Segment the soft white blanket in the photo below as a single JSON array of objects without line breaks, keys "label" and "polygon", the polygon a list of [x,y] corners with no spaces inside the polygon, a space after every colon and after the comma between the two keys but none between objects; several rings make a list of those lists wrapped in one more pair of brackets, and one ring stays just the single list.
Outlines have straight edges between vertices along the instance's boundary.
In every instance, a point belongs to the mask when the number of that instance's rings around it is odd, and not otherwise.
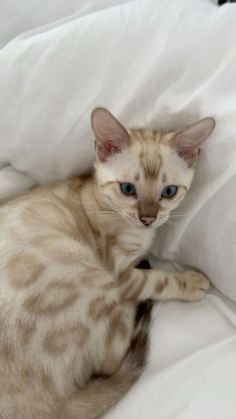
[{"label": "soft white blanket", "polygon": [[[166,129],[180,127],[207,115],[216,117],[217,129],[200,157],[198,174],[190,194],[181,209],[183,217],[176,217],[176,221],[160,231],[152,250],[152,264],[157,264],[157,258],[193,265],[206,272],[215,286],[232,300],[236,300],[236,197],[236,118],[236,52],[234,41],[236,34],[236,6],[232,5],[219,9],[206,0],[92,0],[57,0],[21,2],[1,0],[0,7],[0,114],[0,199],[6,199],[35,183],[83,172],[89,168],[94,157],[89,115],[95,105],[106,106],[130,126],[161,126]],[[236,311],[235,304],[213,289],[202,302],[189,304],[178,302],[161,303],[156,306],[152,328],[150,360],[146,371],[139,383],[107,418],[114,419],[151,418],[160,419],[236,419]],[[17,39],[11,41],[13,36],[21,34]],[[16,172],[8,163],[20,172]]]}]

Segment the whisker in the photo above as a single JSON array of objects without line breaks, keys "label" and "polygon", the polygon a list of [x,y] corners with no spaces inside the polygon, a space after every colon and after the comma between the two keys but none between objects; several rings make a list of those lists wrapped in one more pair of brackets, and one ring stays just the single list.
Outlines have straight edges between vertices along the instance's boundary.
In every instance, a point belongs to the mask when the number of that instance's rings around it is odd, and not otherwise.
[{"label": "whisker", "polygon": [[167,223],[168,225],[176,227],[177,224],[178,226],[178,221],[177,220],[173,220],[169,219]]},{"label": "whisker", "polygon": [[167,222],[163,224],[158,227],[158,230],[162,230],[161,229],[165,231],[166,231],[167,227],[166,223],[167,225]]},{"label": "whisker", "polygon": [[171,216],[176,214],[180,215],[179,214],[183,215],[187,214],[185,212],[181,211],[175,211],[169,215]]}]

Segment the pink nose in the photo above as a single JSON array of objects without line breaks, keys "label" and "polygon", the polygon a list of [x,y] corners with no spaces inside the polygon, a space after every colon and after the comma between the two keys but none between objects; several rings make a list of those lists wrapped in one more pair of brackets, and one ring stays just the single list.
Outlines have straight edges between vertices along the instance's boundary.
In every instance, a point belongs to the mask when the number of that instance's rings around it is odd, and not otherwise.
[{"label": "pink nose", "polygon": [[140,220],[145,226],[150,226],[156,219],[156,217],[152,217],[142,216],[141,215]]}]

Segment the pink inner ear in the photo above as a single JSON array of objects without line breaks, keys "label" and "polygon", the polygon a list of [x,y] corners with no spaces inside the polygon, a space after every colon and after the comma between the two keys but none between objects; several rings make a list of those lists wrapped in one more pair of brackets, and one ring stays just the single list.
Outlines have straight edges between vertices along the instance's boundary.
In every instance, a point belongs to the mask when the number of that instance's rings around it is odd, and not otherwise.
[{"label": "pink inner ear", "polygon": [[113,154],[121,151],[123,147],[127,145],[130,139],[127,131],[121,123],[107,110],[103,108],[98,108],[93,111],[91,118],[91,122],[93,131],[95,135],[96,143],[96,149],[98,157],[103,161],[105,160]]},{"label": "pink inner ear", "polygon": [[187,161],[191,161],[197,158],[199,154],[199,150],[179,150],[179,151],[177,150],[179,156],[182,158]]},{"label": "pink inner ear", "polygon": [[103,161],[107,160],[108,157],[116,153],[120,152],[120,149],[111,143],[109,142],[96,142],[96,151],[101,161]]}]

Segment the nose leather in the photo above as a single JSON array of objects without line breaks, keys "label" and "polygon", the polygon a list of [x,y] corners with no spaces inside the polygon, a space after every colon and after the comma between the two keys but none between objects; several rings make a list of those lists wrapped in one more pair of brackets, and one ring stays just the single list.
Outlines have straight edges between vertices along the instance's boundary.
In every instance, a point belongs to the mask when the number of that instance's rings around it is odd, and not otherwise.
[{"label": "nose leather", "polygon": [[152,201],[141,201],[139,204],[139,217],[141,222],[146,226],[148,226],[152,224],[156,219],[158,211],[158,205],[156,202]]},{"label": "nose leather", "polygon": [[149,226],[150,225],[155,221],[156,217],[151,217],[141,216],[140,219],[142,223],[146,226]]}]

